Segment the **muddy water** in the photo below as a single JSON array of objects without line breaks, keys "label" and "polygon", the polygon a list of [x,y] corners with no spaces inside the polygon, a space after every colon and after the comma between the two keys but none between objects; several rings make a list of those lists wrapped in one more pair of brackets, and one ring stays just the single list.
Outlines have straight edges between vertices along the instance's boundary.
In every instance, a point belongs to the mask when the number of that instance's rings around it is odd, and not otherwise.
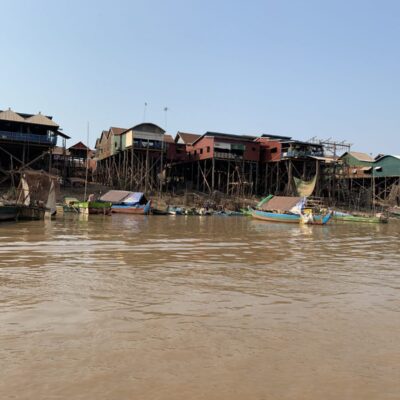
[{"label": "muddy water", "polygon": [[323,399],[399,399],[400,392],[400,224],[393,223],[386,225],[340,224],[323,227],[272,224],[239,217],[95,217],[85,221],[72,216],[51,221],[0,225],[0,399]]}]

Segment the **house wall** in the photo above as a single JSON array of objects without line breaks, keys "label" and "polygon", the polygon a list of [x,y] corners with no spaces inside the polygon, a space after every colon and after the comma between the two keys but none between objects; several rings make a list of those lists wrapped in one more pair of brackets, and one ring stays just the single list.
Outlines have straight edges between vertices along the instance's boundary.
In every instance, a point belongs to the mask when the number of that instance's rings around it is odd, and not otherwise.
[{"label": "house wall", "polygon": [[[396,157],[390,156],[386,156],[378,160],[374,163],[374,176],[377,177],[400,177],[400,159]],[[376,170],[376,167],[380,167],[383,169],[381,170]]]},{"label": "house wall", "polygon": [[361,161],[349,154],[345,154],[341,159],[343,163],[351,167],[368,167],[372,166],[373,162],[374,161]]},{"label": "house wall", "polygon": [[271,140],[267,138],[257,138],[256,140],[260,145],[260,162],[264,163],[267,162],[273,162],[281,160],[282,150],[282,146],[281,142],[275,140]]},{"label": "house wall", "polygon": [[243,159],[247,161],[253,161],[258,162],[260,157],[260,144],[256,142],[241,140],[235,140],[227,138],[213,137],[209,137],[205,136],[195,143],[192,148],[188,149],[191,159],[197,160],[201,160],[213,158],[223,158],[230,159],[229,154],[232,154],[232,158],[234,158],[234,149],[243,148]]}]

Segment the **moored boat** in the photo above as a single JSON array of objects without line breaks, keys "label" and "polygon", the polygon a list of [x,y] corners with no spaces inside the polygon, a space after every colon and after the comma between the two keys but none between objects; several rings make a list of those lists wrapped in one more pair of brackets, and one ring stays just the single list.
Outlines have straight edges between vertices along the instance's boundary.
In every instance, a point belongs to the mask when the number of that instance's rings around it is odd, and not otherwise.
[{"label": "moored boat", "polygon": [[275,196],[270,195],[258,203],[257,208],[250,210],[252,217],[258,219],[271,222],[290,223],[300,224],[301,223],[315,225],[324,225],[328,223],[331,218],[331,212],[327,212],[323,213],[308,209],[305,208],[306,201],[306,197],[297,197]]},{"label": "moored boat", "polygon": [[18,206],[14,205],[0,205],[0,221],[4,221],[15,220],[17,219],[19,210]]},{"label": "moored boat", "polygon": [[114,213],[128,214],[145,215],[150,213],[151,207],[151,200],[148,201],[145,196],[143,192],[136,192],[117,190],[111,190],[106,193],[100,198],[100,202],[106,202],[111,203],[111,211]]},{"label": "moored boat", "polygon": [[151,205],[151,200],[150,200],[145,204],[135,204],[137,205],[122,204],[112,205],[111,210],[113,213],[132,214],[142,215],[146,215],[150,213]]},{"label": "moored boat", "polygon": [[88,201],[84,202],[81,202],[73,204],[78,208],[79,212],[79,213],[89,215],[97,215],[95,214],[104,215],[111,215],[111,209],[112,205],[110,202],[94,201]]},{"label": "moored boat", "polygon": [[334,212],[333,213],[333,218],[335,221],[348,222],[369,223],[387,223],[388,221],[387,217],[382,214],[375,215],[373,216],[357,215],[346,213],[336,211]]}]

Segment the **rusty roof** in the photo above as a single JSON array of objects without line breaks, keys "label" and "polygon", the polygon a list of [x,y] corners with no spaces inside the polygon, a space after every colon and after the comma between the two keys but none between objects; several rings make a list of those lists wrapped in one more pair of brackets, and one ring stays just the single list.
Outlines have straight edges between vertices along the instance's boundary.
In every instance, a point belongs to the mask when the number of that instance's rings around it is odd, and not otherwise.
[{"label": "rusty roof", "polygon": [[174,143],[174,140],[172,136],[167,134],[165,134],[164,137],[164,141],[167,143]]},{"label": "rusty roof", "polygon": [[109,131],[115,135],[120,135],[128,129],[116,127],[110,127]]},{"label": "rusty roof", "polygon": [[195,134],[194,133],[178,132],[176,137],[175,140],[176,142],[178,139],[179,136],[185,144],[191,144],[201,137],[201,135]]},{"label": "rusty roof", "polygon": [[374,160],[371,156],[366,153],[358,152],[346,152],[342,157],[346,154],[348,154],[360,161],[371,162],[375,161]]},{"label": "rusty roof", "polygon": [[90,151],[90,147],[89,149],[85,144],[80,141],[81,142],[79,142],[72,146],[67,149],[70,150],[83,150],[87,151],[86,150]]}]

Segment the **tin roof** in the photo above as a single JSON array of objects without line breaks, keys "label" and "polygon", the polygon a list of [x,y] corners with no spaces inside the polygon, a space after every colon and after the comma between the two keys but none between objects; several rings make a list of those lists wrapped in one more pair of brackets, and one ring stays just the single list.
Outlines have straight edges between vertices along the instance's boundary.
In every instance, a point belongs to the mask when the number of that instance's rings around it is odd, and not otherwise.
[{"label": "tin roof", "polygon": [[172,136],[167,134],[165,134],[164,137],[164,141],[167,143],[174,143],[174,140]]},{"label": "tin roof", "polygon": [[0,110],[0,120],[10,121],[13,122],[17,122],[47,126],[58,128],[60,126],[53,121],[51,116],[47,116],[40,113],[36,114],[37,115],[15,112],[10,108],[4,111]]},{"label": "tin roof", "polygon": [[57,124],[49,118],[43,115],[39,112],[38,114],[32,116],[25,119],[26,122],[32,123],[40,125],[47,126],[58,127],[58,124]]},{"label": "tin roof", "polygon": [[198,134],[183,132],[179,132],[179,130],[176,136],[175,141],[178,141],[180,136],[185,145],[186,144],[191,144],[201,137],[202,136]]},{"label": "tin roof", "polygon": [[8,110],[0,112],[0,120],[10,121],[19,122],[26,122],[25,119],[15,112],[13,111],[9,108]]},{"label": "tin roof", "polygon": [[214,132],[210,132],[208,131],[193,142],[192,144],[194,144],[204,137],[209,136],[217,138],[230,139],[238,141],[253,141],[257,138],[254,136],[244,135],[240,135],[224,133]]},{"label": "tin roof", "polygon": [[114,127],[110,127],[109,131],[113,134],[117,136],[122,134],[122,133],[126,131],[126,129],[124,128]]},{"label": "tin roof", "polygon": [[360,161],[369,162],[373,162],[374,160],[371,156],[365,153],[359,152],[346,152],[340,157],[342,158],[347,154],[348,154],[356,159]]},{"label": "tin roof", "polygon": [[68,150],[86,150],[84,151],[88,150],[89,152],[90,148],[88,148],[85,144],[80,141],[81,142],[79,142],[68,148]]}]

